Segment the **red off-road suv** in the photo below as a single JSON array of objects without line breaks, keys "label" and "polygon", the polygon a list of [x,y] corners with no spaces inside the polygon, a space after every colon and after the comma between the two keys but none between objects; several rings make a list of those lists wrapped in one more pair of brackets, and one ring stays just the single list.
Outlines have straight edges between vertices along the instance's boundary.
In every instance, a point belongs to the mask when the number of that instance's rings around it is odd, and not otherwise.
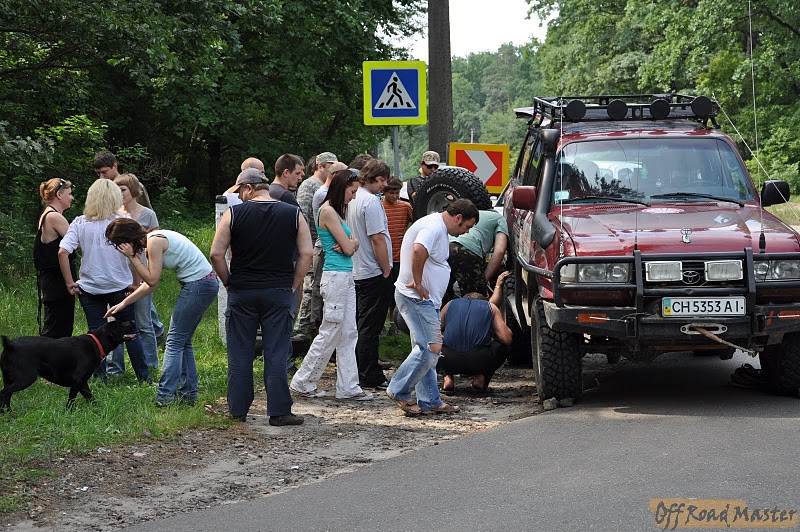
[{"label": "red off-road suv", "polygon": [[622,356],[645,361],[667,351],[717,350],[721,358],[730,358],[737,346],[759,355],[766,384],[779,393],[796,394],[800,385],[800,241],[796,232],[763,208],[789,199],[789,187],[784,181],[767,181],[758,193],[733,141],[718,129],[714,103],[709,98],[671,94],[653,95],[535,98],[533,107],[516,110],[518,115],[528,118],[528,132],[505,201],[505,211],[511,236],[509,255],[515,274],[508,298],[508,320],[518,322],[517,343],[530,341],[539,399],[582,397],[582,357],[587,353],[605,353],[612,363]]}]

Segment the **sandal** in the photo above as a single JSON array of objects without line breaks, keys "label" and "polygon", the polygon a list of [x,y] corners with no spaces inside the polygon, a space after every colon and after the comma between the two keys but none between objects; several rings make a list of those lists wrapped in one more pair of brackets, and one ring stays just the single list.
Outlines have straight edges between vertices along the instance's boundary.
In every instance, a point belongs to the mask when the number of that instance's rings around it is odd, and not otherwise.
[{"label": "sandal", "polygon": [[460,412],[460,407],[446,403],[441,403],[439,406],[433,409],[427,410],[420,412],[425,415],[440,414],[447,414]]},{"label": "sandal", "polygon": [[412,398],[405,400],[401,400],[392,395],[387,388],[386,394],[389,398],[397,404],[400,409],[407,413],[412,414],[420,414],[422,411],[416,403],[416,401]]}]

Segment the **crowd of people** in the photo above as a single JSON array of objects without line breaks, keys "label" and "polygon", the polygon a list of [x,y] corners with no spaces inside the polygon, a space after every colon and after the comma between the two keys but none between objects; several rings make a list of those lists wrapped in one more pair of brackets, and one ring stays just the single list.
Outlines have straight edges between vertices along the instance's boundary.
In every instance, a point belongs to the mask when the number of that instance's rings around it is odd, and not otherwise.
[{"label": "crowd of people", "polygon": [[[105,358],[94,373],[99,378],[125,371],[124,350],[139,381],[150,382],[152,372],[160,367],[156,405],[193,404],[198,397],[198,375],[191,338],[222,284],[227,289],[226,334],[228,369],[228,410],[232,419],[245,421],[254,398],[253,365],[256,336],[261,328],[269,424],[279,426],[302,424],[303,418],[292,413],[293,396],[313,399],[328,395],[317,387],[327,363],[336,356],[335,399],[369,401],[382,389],[406,414],[455,413],[459,407],[445,403],[439,393],[437,369],[444,374],[443,392],[452,393],[455,374],[471,375],[474,389],[485,390],[495,370],[503,363],[511,335],[498,310],[503,274],[490,298],[488,287],[498,274],[509,233],[502,217],[491,211],[480,211],[467,199],[454,200],[445,210],[414,221],[410,204],[398,199],[403,185],[384,162],[362,154],[346,165],[329,151],[305,161],[294,154],[281,155],[274,164],[274,178],[268,179],[261,160],[246,158],[234,185],[224,193],[229,207],[219,221],[208,259],[184,234],[161,228],[145,188],[134,174],[119,172],[115,155],[103,150],[92,161],[98,178],[88,189],[83,213],[69,224],[63,213],[73,204],[72,183],[57,177],[40,184],[43,207],[33,248],[40,305],[40,334],[56,338],[73,335],[75,297],[79,300],[91,330],[110,318],[137,322],[137,335]],[[412,350],[390,380],[379,357],[379,342],[388,314],[395,305],[411,334]],[[174,270],[181,287],[170,318],[161,366],[157,350],[163,328],[151,299],[165,269]],[[424,152],[419,179],[426,179],[440,165],[437,152]],[[289,383],[290,357],[307,350],[301,364]]]}]

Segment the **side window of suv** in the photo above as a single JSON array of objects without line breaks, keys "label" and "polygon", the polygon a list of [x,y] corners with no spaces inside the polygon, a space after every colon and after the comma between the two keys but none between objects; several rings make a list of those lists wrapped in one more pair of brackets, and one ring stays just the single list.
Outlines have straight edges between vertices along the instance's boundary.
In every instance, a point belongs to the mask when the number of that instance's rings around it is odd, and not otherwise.
[{"label": "side window of suv", "polygon": [[526,170],[529,164],[532,154],[532,146],[535,141],[536,136],[530,129],[524,143],[523,148],[514,171],[513,178],[521,182],[524,181]]},{"label": "side window of suv", "polygon": [[535,185],[537,178],[539,162],[541,158],[542,148],[542,144],[539,140],[538,135],[536,131],[530,131],[525,142],[525,146],[521,163],[518,169],[517,178],[521,180],[521,184],[526,185]]}]

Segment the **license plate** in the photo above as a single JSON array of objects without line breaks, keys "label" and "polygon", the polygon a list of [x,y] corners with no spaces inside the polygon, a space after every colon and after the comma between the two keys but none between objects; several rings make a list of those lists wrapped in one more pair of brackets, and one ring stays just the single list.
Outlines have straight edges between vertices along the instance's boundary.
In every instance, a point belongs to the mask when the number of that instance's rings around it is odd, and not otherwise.
[{"label": "license plate", "polygon": [[691,297],[671,297],[662,299],[662,317],[692,316],[736,316],[745,315],[746,305],[744,297],[700,298]]}]

